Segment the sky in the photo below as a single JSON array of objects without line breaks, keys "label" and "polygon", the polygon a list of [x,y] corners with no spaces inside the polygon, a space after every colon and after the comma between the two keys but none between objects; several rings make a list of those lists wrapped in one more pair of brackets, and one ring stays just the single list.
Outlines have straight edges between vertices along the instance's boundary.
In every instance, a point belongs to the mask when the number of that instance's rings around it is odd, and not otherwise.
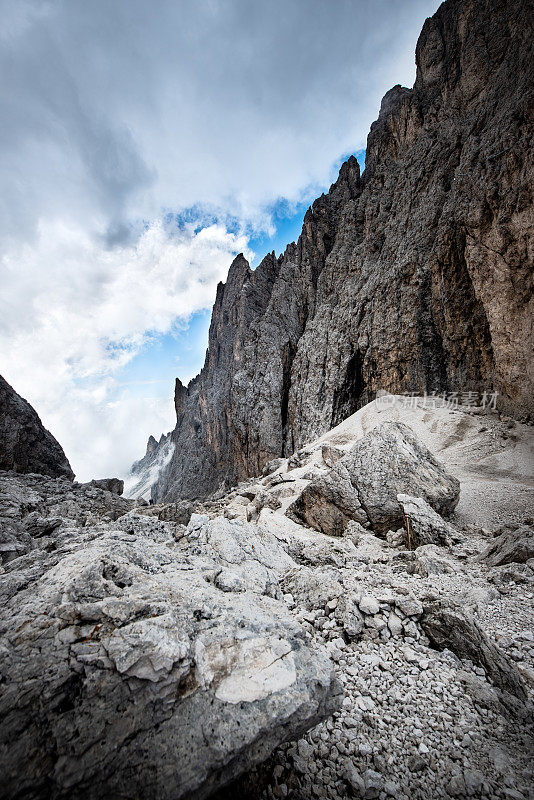
[{"label": "sky", "polygon": [[211,309],[218,281],[224,280],[233,257],[242,251],[255,267],[268,251],[282,252],[298,236],[305,211],[314,198],[328,189],[344,159],[354,152],[363,166],[366,136],[385,92],[395,84],[412,85],[415,76],[414,49],[422,24],[440,5],[429,0],[186,0],[173,3],[162,0],[0,0],[0,373],[35,409],[62,445],[79,480],[126,474],[132,462],[143,454],[149,434],[158,436],[174,427],[173,392],[175,376],[186,382],[203,366]]}]

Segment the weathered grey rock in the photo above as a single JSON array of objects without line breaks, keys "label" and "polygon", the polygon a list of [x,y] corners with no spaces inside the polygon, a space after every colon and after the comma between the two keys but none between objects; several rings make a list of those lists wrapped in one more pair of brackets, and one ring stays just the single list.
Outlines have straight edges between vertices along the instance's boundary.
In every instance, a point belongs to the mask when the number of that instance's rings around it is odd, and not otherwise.
[{"label": "weathered grey rock", "polygon": [[334,540],[315,539],[310,541],[303,539],[290,537],[285,544],[289,553],[297,563],[305,566],[324,567],[332,566],[339,568],[352,564],[357,556],[357,551],[353,542],[347,538],[342,538]]},{"label": "weathered grey rock", "polygon": [[247,506],[246,512],[247,520],[254,521],[258,519],[262,509],[265,508],[269,508],[275,510],[281,506],[280,500],[274,496],[261,490],[256,493],[251,501]]},{"label": "weathered grey rock", "polygon": [[367,615],[374,615],[378,613],[380,607],[377,599],[373,596],[367,595],[363,595],[359,603],[359,608],[361,612]]},{"label": "weathered grey rock", "polygon": [[270,475],[278,469],[280,468],[284,461],[284,459],[280,458],[275,458],[267,463],[264,467],[262,471],[262,476],[266,477]]},{"label": "weathered grey rock", "polygon": [[195,505],[188,501],[181,501],[181,502],[166,504],[158,508],[157,515],[160,520],[175,522],[187,526],[195,509]]},{"label": "weathered grey rock", "polygon": [[348,523],[352,520],[362,523],[368,523],[368,517],[360,502],[358,492],[352,482],[351,474],[341,459],[328,473],[312,481],[289,507],[286,513],[291,519],[309,526],[328,535],[341,536],[345,533]]},{"label": "weathered grey rock", "polygon": [[38,415],[29,403],[18,395],[10,385],[0,375],[0,470],[12,470],[23,473],[37,473],[54,477],[65,477],[71,480],[74,479],[74,474],[62,448],[49,431],[44,428]]},{"label": "weathered grey rock", "polygon": [[423,498],[438,512],[448,514],[453,511],[459,499],[460,485],[458,480],[447,472],[444,467],[417,438],[408,426],[397,422],[386,422],[376,427],[360,440],[342,461],[349,471],[353,482],[357,487],[359,499],[374,530],[385,533],[389,529],[394,529],[403,524],[403,511],[397,500],[397,493],[404,493]]},{"label": "weathered grey rock", "polygon": [[122,495],[124,490],[124,481],[120,479],[116,478],[109,478],[107,479],[95,479],[90,482],[92,485],[102,489],[118,495]]},{"label": "weathered grey rock", "polygon": [[495,686],[521,699],[527,699],[527,692],[517,668],[487,636],[475,620],[452,602],[444,601],[436,601],[425,604],[421,625],[432,643],[440,649],[448,648],[460,658],[467,658],[485,669],[488,676]]},{"label": "weathered grey rock", "polygon": [[421,537],[426,531],[435,535],[437,530],[453,530],[444,522],[437,527],[438,516],[431,517],[432,508],[444,513],[451,513],[459,500],[460,482],[448,473],[405,424],[387,421],[373,429],[360,440],[347,455],[340,459],[328,473],[312,481],[285,512],[293,519],[330,535],[343,535],[350,520],[371,526],[375,532],[383,533],[404,523],[404,513],[396,495],[404,492],[423,498],[432,507],[422,521],[422,506],[419,510]]},{"label": "weathered grey rock", "polygon": [[396,609],[401,611],[405,616],[412,617],[420,617],[423,612],[423,605],[418,599],[410,596],[402,596],[395,598],[395,603]]},{"label": "weathered grey rock", "polygon": [[390,632],[392,636],[400,636],[402,632],[402,623],[400,618],[392,611],[388,614],[388,620],[387,625]]},{"label": "weathered grey rock", "polygon": [[344,591],[335,569],[323,568],[312,570],[306,567],[301,567],[288,571],[283,580],[284,591],[289,593],[304,607],[310,610],[319,608],[323,609],[330,600],[341,597]]},{"label": "weathered grey rock", "polygon": [[357,639],[360,635],[364,626],[364,618],[353,598],[346,595],[339,597],[338,604],[336,610],[336,616],[340,619],[345,635],[351,640]]},{"label": "weathered grey rock", "polygon": [[386,94],[367,141],[365,170],[362,176],[353,156],[342,167],[337,182],[307,210],[300,238],[278,258],[270,253],[253,272],[241,255],[231,266],[226,283],[220,285],[213,311],[208,354],[202,372],[186,388],[178,381],[175,396],[177,418],[174,456],[155,487],[155,499],[202,496],[260,471],[271,459],[291,454],[350,415],[384,389],[394,393],[497,392],[500,407],[516,415],[534,414],[532,300],[532,186],[534,173],[529,127],[532,99],[530,6],[523,0],[450,0],[425,23],[416,48],[417,75],[413,89],[396,86]]},{"label": "weathered grey rock", "polygon": [[343,778],[346,782],[353,796],[359,798],[363,798],[365,795],[365,783],[362,777],[352,762],[348,759],[344,762],[343,774]]},{"label": "weathered grey rock", "polygon": [[396,496],[408,521],[410,529],[410,545],[411,549],[426,545],[433,545],[450,546],[461,538],[457,531],[447,522],[422,498],[409,496],[401,493]]},{"label": "weathered grey rock", "polygon": [[[132,510],[115,522],[102,518],[98,524],[82,527],[70,517],[49,532],[48,540],[31,539],[29,552],[5,564],[0,587],[0,769],[3,797],[95,799],[142,796],[146,800],[209,796],[212,791],[267,757],[278,743],[298,736],[333,711],[340,702],[340,690],[327,657],[305,646],[302,631],[281,600],[277,577],[294,563],[268,532],[218,518],[211,521],[197,514],[178,545],[173,538],[173,524]],[[2,509],[15,522],[24,524],[24,504],[35,505],[44,488],[34,476],[1,475]],[[58,494],[70,494],[67,481],[44,481],[46,488],[56,485],[56,496],[40,498],[41,505],[60,505]],[[91,491],[119,499],[100,489],[77,487],[80,495]]]},{"label": "weathered grey rock", "polygon": [[507,528],[491,542],[479,559],[484,561],[490,566],[498,566],[510,564],[515,562],[524,564],[530,559],[534,557],[534,530],[529,525],[523,525],[514,530]]},{"label": "weathered grey rock", "polygon": [[333,467],[336,462],[344,455],[344,452],[330,444],[324,444],[321,449],[321,456],[324,463],[329,467]]},{"label": "weathered grey rock", "polygon": [[71,529],[115,520],[126,514],[134,507],[135,503],[89,484],[72,483],[68,478],[52,478],[35,474],[21,474],[0,471],[0,552],[3,561],[7,561],[36,547],[54,546],[50,537],[60,525]]},{"label": "weathered grey rock", "polygon": [[456,565],[443,549],[437,545],[420,545],[417,549],[414,559],[415,572],[425,577],[432,575],[453,574],[457,569]]}]

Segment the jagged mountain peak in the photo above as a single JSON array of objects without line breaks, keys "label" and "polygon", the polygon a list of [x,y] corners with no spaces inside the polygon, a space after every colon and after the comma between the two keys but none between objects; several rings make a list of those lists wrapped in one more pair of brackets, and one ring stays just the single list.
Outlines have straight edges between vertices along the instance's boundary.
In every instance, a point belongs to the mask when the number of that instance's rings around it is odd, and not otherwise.
[{"label": "jagged mountain peak", "polygon": [[369,134],[363,176],[353,155],[342,165],[336,182],[306,212],[300,237],[278,259],[270,253],[253,272],[242,254],[236,257],[214,303],[205,367],[186,389],[176,384],[177,427],[172,435],[176,451],[153,489],[157,498],[195,497],[259,472],[268,459],[286,455],[343,420],[375,396],[377,391],[428,393],[497,392],[500,409],[522,418],[533,414],[532,349],[532,240],[528,220],[532,210],[529,188],[534,177],[528,120],[533,97],[528,67],[532,54],[528,5],[518,0],[447,0],[424,25],[416,50],[417,74],[413,89],[397,85],[387,92]]}]

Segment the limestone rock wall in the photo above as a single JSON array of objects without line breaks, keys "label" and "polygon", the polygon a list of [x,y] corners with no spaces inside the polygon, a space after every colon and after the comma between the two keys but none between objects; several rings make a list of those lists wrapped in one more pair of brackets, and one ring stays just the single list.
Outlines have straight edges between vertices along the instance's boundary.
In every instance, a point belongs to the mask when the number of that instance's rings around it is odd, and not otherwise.
[{"label": "limestone rock wall", "polygon": [[525,0],[448,0],[424,25],[416,49],[417,75],[413,89],[396,86],[386,94],[368,138],[364,175],[352,156],[342,167],[337,182],[308,209],[300,238],[277,259],[272,253],[252,272],[242,255],[233,261],[226,284],[219,286],[211,323],[208,353],[203,371],[186,387],[176,383],[175,453],[153,490],[156,499],[201,496],[259,471],[269,459],[287,455],[344,419],[374,397],[378,388],[394,392],[497,391],[501,410],[522,418],[534,415],[533,338],[533,221],[531,189],[534,173],[530,136],[532,129],[532,14]]}]

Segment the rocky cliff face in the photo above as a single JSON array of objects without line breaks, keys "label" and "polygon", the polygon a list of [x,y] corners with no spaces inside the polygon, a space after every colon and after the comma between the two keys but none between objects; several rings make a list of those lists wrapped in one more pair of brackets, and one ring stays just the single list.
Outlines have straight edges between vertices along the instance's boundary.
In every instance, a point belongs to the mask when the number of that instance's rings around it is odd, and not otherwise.
[{"label": "rocky cliff face", "polygon": [[53,477],[74,478],[74,474],[62,448],[49,431],[44,428],[38,415],[29,403],[19,396],[7,382],[0,375],[0,470],[12,470],[23,473],[37,473]]},{"label": "rocky cliff face", "polygon": [[354,157],[343,164],[337,182],[307,212],[300,238],[278,260],[272,253],[252,272],[242,255],[231,266],[226,284],[218,286],[205,367],[187,388],[176,382],[175,453],[153,490],[156,498],[195,497],[259,472],[267,460],[290,453],[353,413],[382,389],[398,393],[497,391],[501,409],[524,418],[534,413],[532,264],[533,254],[531,186],[534,174],[530,137],[533,96],[529,78],[532,55],[532,14],[523,0],[448,0],[424,25],[416,49],[417,75],[413,89],[395,86],[385,96],[368,138],[365,170],[362,177]]}]

